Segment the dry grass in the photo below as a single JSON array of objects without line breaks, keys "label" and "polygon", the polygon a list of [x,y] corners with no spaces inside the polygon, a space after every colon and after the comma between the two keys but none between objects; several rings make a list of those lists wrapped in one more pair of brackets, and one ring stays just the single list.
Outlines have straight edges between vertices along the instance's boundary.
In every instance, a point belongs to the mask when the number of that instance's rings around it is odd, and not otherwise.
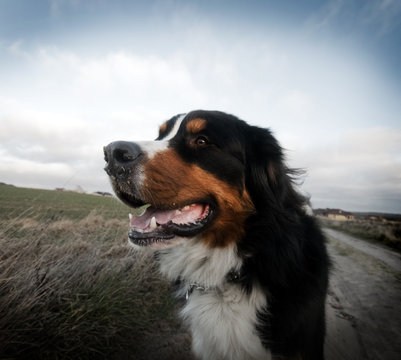
[{"label": "dry grass", "polygon": [[401,222],[397,221],[383,221],[363,219],[359,219],[351,221],[337,221],[319,217],[320,220],[323,226],[343,231],[355,236],[379,242],[396,250],[401,251]]},{"label": "dry grass", "polygon": [[[176,319],[174,302],[170,295],[169,284],[160,279],[154,263],[149,257],[132,252],[126,244],[127,220],[106,219],[100,214],[92,212],[80,220],[24,217],[0,219],[0,359],[180,359],[184,359],[190,341]],[[170,343],[164,340],[173,333],[177,336],[173,345],[182,347],[180,351],[169,347]]]}]

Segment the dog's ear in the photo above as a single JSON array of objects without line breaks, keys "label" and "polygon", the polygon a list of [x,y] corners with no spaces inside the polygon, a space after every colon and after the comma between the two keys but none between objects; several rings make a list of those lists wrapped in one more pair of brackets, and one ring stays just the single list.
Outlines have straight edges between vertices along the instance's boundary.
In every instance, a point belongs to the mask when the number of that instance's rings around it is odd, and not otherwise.
[{"label": "dog's ear", "polygon": [[302,201],[302,197],[296,192],[291,181],[295,175],[296,171],[288,169],[284,162],[283,150],[275,138],[269,130],[256,127],[250,127],[247,137],[246,176],[246,187],[252,199],[257,210],[261,210],[268,207],[271,211],[288,209],[288,207],[299,206]]}]

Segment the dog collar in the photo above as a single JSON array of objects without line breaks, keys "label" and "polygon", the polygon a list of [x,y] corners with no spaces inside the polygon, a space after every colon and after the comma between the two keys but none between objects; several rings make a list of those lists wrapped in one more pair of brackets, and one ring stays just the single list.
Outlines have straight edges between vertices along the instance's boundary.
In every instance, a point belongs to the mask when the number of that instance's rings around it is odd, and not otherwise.
[{"label": "dog collar", "polygon": [[[218,289],[218,287],[215,287],[205,286],[196,282],[193,282],[188,285],[185,297],[188,302],[190,296],[193,292],[195,290],[203,292],[205,292]],[[226,281],[229,283],[236,283],[240,282],[242,274],[238,271],[232,270],[226,275]]]}]

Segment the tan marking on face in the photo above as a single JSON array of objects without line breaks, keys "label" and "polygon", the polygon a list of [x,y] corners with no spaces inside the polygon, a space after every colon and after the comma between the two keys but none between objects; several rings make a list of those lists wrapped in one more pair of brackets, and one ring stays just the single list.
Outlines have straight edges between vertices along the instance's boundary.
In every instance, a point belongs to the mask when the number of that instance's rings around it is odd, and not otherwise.
[{"label": "tan marking on face", "polygon": [[186,128],[187,132],[190,133],[194,134],[198,133],[202,131],[206,128],[206,120],[204,119],[198,118],[192,120],[187,123]]},{"label": "tan marking on face", "polygon": [[162,124],[159,129],[160,134],[164,133],[165,131],[166,133],[167,127],[167,122],[166,122]]},{"label": "tan marking on face", "polygon": [[202,240],[211,247],[224,247],[231,243],[240,241],[244,233],[244,222],[254,211],[254,206],[248,193],[218,179],[213,175],[202,169],[197,165],[185,163],[173,149],[169,149],[155,155],[145,166],[144,170],[146,179],[141,192],[144,200],[152,204],[156,207],[169,208],[174,208],[212,197],[218,202],[218,209],[212,224],[202,233]]}]

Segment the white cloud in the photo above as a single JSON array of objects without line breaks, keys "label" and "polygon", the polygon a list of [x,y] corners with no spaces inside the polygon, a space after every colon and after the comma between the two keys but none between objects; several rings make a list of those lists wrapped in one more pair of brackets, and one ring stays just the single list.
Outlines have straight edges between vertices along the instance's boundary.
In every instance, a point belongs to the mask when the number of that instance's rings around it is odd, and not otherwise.
[{"label": "white cloud", "polygon": [[163,107],[173,100],[177,102],[187,103],[201,97],[193,83],[192,76],[184,63],[175,57],[159,57],[151,55],[140,56],[133,53],[121,51],[107,53],[100,56],[79,56],[75,53],[54,48],[41,48],[35,56],[33,64],[39,74],[47,74],[43,79],[35,79],[48,90],[53,90],[60,96],[60,92],[83,107],[91,106],[95,108],[102,104],[102,109],[112,110],[119,109],[124,111],[128,108],[148,106],[153,100],[154,106]]},{"label": "white cloud", "polygon": [[336,47],[327,47],[318,42],[299,42],[297,37],[289,39],[280,34],[275,40],[268,36],[254,39],[246,37],[227,43],[225,37],[218,37],[211,27],[203,35],[201,24],[199,29],[189,29],[185,44],[165,53],[158,51],[141,52],[131,49],[92,53],[58,47],[46,46],[28,49],[22,41],[16,42],[5,50],[16,65],[6,64],[0,72],[3,81],[0,85],[0,152],[7,165],[0,168],[0,181],[9,181],[17,184],[54,187],[70,184],[73,189],[78,184],[89,191],[109,189],[107,178],[103,171],[102,147],[113,140],[140,140],[156,138],[158,125],[171,116],[197,108],[217,109],[233,113],[256,125],[272,128],[281,143],[290,150],[291,165],[310,169],[304,188],[325,207],[341,201],[355,210],[363,201],[372,209],[377,209],[372,199],[381,200],[389,194],[399,194],[400,152],[399,126],[393,132],[380,125],[381,120],[385,124],[391,116],[398,119],[399,105],[389,95],[390,91],[376,78],[372,68],[361,58]]},{"label": "white cloud", "polygon": [[302,151],[297,154],[294,163],[298,164],[302,163],[307,164],[308,174],[303,188],[312,195],[312,201],[315,206],[329,206],[329,204],[347,204],[349,210],[357,210],[370,209],[400,212],[401,190],[401,130],[394,128],[377,127],[350,131],[347,135],[338,142]]},{"label": "white cloud", "polygon": [[42,163],[38,161],[23,158],[19,156],[6,155],[2,154],[2,161],[0,164],[0,177],[2,182],[9,183],[21,186],[45,188],[63,187],[67,184],[69,179],[74,175],[74,169],[67,164],[59,162],[51,163]]},{"label": "white cloud", "polygon": [[2,125],[2,130],[0,134],[1,146],[2,151],[26,159],[35,159],[46,162],[51,162],[56,160],[69,162],[77,158],[81,153],[77,151],[86,139],[90,139],[88,131],[83,122],[75,118],[69,117],[61,113],[55,113],[40,111],[34,109],[28,108],[21,103],[14,99],[0,97],[0,118]]},{"label": "white cloud", "polygon": [[3,165],[0,169],[0,179],[21,185],[45,187],[52,183],[62,187],[66,183],[79,181],[84,188],[92,191],[109,187],[107,178],[103,171],[104,162],[102,152],[103,146],[117,139],[131,140],[150,139],[157,137],[158,126],[170,116],[175,115],[177,102],[188,103],[199,96],[191,83],[192,79],[185,67],[179,60],[170,60],[149,56],[141,57],[131,53],[117,52],[98,57],[87,57],[79,56],[75,53],[54,48],[42,48],[29,52],[24,51],[19,44],[12,47],[13,56],[18,56],[29,64],[29,73],[15,74],[17,86],[2,90],[0,94],[7,93],[7,97],[0,95],[0,119],[2,130],[0,134],[0,152],[3,158]]},{"label": "white cloud", "polygon": [[157,89],[168,89],[174,93],[179,89],[188,90],[191,88],[191,76],[182,64],[157,57],[141,57],[136,55],[123,52],[116,52],[99,59],[85,59],[78,64],[77,74],[78,76],[78,85],[90,90],[97,89],[101,91],[111,92],[117,90],[122,86],[125,91],[129,86],[134,95],[142,95],[147,94],[153,90],[157,84]]}]

